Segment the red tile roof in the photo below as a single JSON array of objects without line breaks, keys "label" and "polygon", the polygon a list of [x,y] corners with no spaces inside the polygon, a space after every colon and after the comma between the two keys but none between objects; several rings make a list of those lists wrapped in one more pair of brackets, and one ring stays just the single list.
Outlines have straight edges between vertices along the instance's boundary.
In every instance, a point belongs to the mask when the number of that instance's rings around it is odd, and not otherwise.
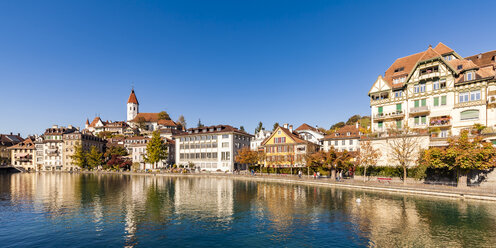
[{"label": "red tile roof", "polygon": [[496,65],[496,50],[494,50],[492,51],[475,55],[467,57],[464,59],[470,60],[477,65],[480,66],[480,67],[489,65],[494,64]]},{"label": "red tile roof", "polygon": [[[356,125],[345,125],[344,127],[340,128],[336,131],[329,134],[324,137],[324,140],[345,139],[356,138],[358,138],[361,136],[360,133],[359,128],[356,127]],[[347,134],[350,133],[350,135]],[[337,137],[336,135],[337,133]]]},{"label": "red tile roof", "polygon": [[9,147],[9,149],[35,149],[34,143],[32,139],[30,138],[27,139],[13,146]]},{"label": "red tile roof", "polygon": [[95,117],[89,126],[90,127],[95,127],[98,122],[101,121],[103,124],[103,121],[99,118],[101,117]]},{"label": "red tile roof", "polygon": [[316,128],[309,125],[305,123],[303,124],[296,129],[295,130],[295,131],[310,130],[317,132],[319,131]]},{"label": "red tile roof", "polygon": [[[223,133],[228,133],[232,132],[245,135],[254,136],[229,125],[217,125],[215,126],[208,126],[197,128],[190,128],[186,130],[186,132],[180,134],[174,135],[177,136],[200,135],[202,134]],[[197,133],[194,131],[198,130],[198,132]],[[204,132],[202,131],[207,130]]]},{"label": "red tile roof", "polygon": [[135,94],[134,89],[132,89],[131,93],[128,99],[128,102],[126,103],[130,103],[139,104],[137,98]]}]

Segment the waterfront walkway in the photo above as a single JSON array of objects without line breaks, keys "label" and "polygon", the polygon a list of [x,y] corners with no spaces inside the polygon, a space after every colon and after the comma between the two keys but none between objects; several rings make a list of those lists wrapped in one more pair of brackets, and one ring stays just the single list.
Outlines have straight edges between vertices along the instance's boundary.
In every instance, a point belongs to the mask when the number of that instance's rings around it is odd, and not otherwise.
[{"label": "waterfront walkway", "polygon": [[158,176],[202,177],[225,177],[243,180],[248,180],[272,182],[287,183],[293,183],[320,186],[351,188],[366,190],[391,192],[409,194],[413,194],[445,197],[465,199],[487,200],[496,201],[496,188],[480,187],[460,187],[415,183],[406,184],[395,182],[388,183],[375,180],[364,182],[362,180],[346,179],[339,181],[323,177],[316,179],[312,176],[304,175],[300,179],[297,175],[275,174],[262,174],[258,173],[254,175],[248,174],[216,173],[210,173],[206,172],[198,173],[188,173],[184,174],[176,173],[151,173],[129,172],[110,172],[101,171],[97,172],[82,172],[85,173],[108,174],[141,175]]}]

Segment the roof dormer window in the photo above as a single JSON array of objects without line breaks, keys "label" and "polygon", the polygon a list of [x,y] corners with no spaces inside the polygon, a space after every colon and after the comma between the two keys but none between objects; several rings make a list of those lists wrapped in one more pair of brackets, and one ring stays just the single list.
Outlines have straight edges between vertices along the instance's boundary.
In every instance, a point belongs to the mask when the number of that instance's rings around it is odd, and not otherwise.
[{"label": "roof dormer window", "polygon": [[446,55],[445,57],[444,55],[444,59],[447,61],[448,61],[452,60],[452,56],[450,55]]},{"label": "roof dormer window", "polygon": [[395,72],[400,72],[404,70],[404,67],[399,67],[401,68],[396,68],[394,72],[397,73]]},{"label": "roof dormer window", "polygon": [[457,70],[459,70],[463,69],[463,65],[458,65],[457,68]]},{"label": "roof dormer window", "polygon": [[465,73],[466,77],[466,81],[470,81],[475,79],[474,78],[473,72],[467,72]]},{"label": "roof dormer window", "polygon": [[351,134],[351,132],[347,132],[347,136],[350,136]]},{"label": "roof dormer window", "polygon": [[339,133],[335,133],[336,138],[338,135],[339,137]]}]

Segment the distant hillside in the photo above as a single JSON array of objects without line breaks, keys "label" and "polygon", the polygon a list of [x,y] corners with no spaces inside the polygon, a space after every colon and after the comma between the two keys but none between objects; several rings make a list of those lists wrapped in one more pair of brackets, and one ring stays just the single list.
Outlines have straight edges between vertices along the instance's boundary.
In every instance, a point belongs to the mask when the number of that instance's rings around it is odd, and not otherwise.
[{"label": "distant hillside", "polygon": [[333,131],[346,125],[352,125],[356,123],[357,122],[359,122],[361,128],[369,128],[371,123],[370,117],[368,116],[353,115],[345,122],[339,122],[332,125],[329,130],[332,131]]}]

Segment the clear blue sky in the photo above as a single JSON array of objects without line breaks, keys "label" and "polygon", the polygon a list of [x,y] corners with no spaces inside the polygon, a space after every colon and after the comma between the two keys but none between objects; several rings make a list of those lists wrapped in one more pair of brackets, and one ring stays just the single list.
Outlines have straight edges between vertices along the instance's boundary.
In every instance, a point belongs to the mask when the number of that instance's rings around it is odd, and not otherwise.
[{"label": "clear blue sky", "polygon": [[276,122],[297,124],[305,123],[327,127],[354,114],[369,115],[369,101],[367,93],[377,76],[383,73],[396,59],[422,50],[441,41],[463,56],[467,56],[496,49],[496,1],[266,1],[42,1],[0,0],[0,117],[0,133],[19,132],[24,135],[40,133],[53,124],[83,126],[87,116],[91,120],[97,113],[105,120],[122,120],[126,119],[125,106],[133,81],[142,112],[158,112],[165,109],[174,120],[182,113],[190,126],[195,126],[199,118],[207,125],[219,124],[244,125],[251,133],[260,120],[269,128]]}]

